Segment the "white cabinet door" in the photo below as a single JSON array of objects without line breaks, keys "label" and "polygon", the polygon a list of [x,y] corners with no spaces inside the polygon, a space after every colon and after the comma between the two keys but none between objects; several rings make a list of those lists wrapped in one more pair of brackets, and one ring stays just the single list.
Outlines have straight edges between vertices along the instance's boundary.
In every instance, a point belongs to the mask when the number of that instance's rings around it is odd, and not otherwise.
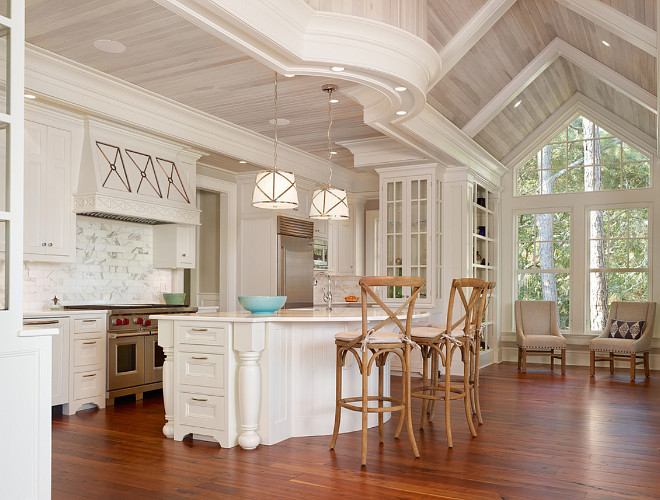
[{"label": "white cabinet door", "polygon": [[195,268],[195,248],[196,226],[188,225],[182,225],[162,224],[153,227],[153,242],[154,252],[153,265],[157,268]]},{"label": "white cabinet door", "polygon": [[337,259],[336,273],[344,275],[351,275],[355,274],[355,239],[353,218],[352,217],[347,221],[335,222],[336,226],[336,233],[337,243],[336,245]]},{"label": "white cabinet door", "polygon": [[195,236],[196,226],[177,226],[177,248],[178,246],[177,260],[179,268],[195,268]]},{"label": "white cabinet door", "polygon": [[47,126],[25,120],[25,134],[24,207],[24,254],[44,254],[47,243],[42,231],[42,188],[43,182],[42,175],[45,170],[43,165],[46,155],[48,141],[47,136]]}]

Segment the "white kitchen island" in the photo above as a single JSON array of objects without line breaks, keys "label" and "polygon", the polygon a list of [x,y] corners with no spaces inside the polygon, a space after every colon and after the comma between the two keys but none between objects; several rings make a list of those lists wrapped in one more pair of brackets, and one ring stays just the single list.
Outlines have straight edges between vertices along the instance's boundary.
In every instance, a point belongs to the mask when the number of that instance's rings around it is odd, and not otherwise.
[{"label": "white kitchen island", "polygon": [[[283,310],[267,315],[252,314],[244,311],[205,314],[153,315],[159,322],[159,343],[165,354],[163,389],[166,423],[162,429],[166,436],[179,440],[192,433],[195,438],[216,440],[223,447],[241,446],[245,449],[254,449],[260,444],[272,445],[293,436],[331,435],[334,421],[336,349],[333,336],[338,332],[361,330],[361,308],[335,308],[330,314],[323,307],[312,310]],[[348,357],[343,378],[343,390],[345,395],[358,395],[360,390],[360,375],[354,360]],[[343,412],[340,432],[350,432],[361,428],[361,416],[354,412]],[[380,308],[369,311],[370,324],[375,324],[386,317]],[[370,381],[370,392],[378,391],[375,369]],[[386,391],[389,395],[389,362],[386,368]],[[369,426],[377,425],[376,414],[370,416]],[[415,314],[415,319],[428,318],[428,312]]]}]

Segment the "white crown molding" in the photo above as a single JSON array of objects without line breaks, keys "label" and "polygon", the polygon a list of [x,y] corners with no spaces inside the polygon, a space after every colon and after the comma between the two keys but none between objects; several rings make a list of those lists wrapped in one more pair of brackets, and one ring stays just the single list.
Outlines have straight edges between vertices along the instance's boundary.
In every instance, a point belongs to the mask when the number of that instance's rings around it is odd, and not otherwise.
[{"label": "white crown molding", "polygon": [[620,11],[599,0],[555,0],[560,4],[587,19],[609,31],[613,34],[641,49],[654,57],[657,57],[657,47],[656,32],[652,29],[626,15]]},{"label": "white crown molding", "polygon": [[558,133],[559,129],[580,115],[584,116],[604,127],[611,133],[623,139],[648,154],[656,157],[655,139],[594,101],[580,93],[576,92],[509,153],[503,158],[502,163],[512,170],[530,155],[543,147]]},{"label": "white crown molding", "polygon": [[559,57],[563,57],[598,79],[655,114],[657,114],[657,101],[655,96],[613,70],[561,39],[555,38],[519,73],[468,122],[462,129],[469,137],[474,137],[496,116],[507,106],[530,84]]},{"label": "white crown molding", "polygon": [[[272,139],[141,88],[109,75],[77,63],[35,46],[26,44],[25,87],[44,100],[66,106],[83,114],[93,115],[143,131],[185,143],[206,151],[213,151],[268,168],[272,163]],[[328,168],[326,160],[281,143],[278,148],[278,157],[282,168],[321,182],[324,178]],[[350,170],[336,166],[334,174],[337,184],[350,188],[355,174]]]},{"label": "white crown molding", "polygon": [[421,155],[416,151],[397,141],[389,137],[376,137],[349,141],[337,142],[342,146],[348,149],[353,155],[355,168],[364,168],[397,164],[398,165],[418,163],[425,160],[425,157]]},{"label": "white crown molding", "polygon": [[435,83],[447,74],[472,48],[493,26],[509,9],[517,0],[488,0],[479,10],[449,41],[439,52],[441,63],[441,70]]}]

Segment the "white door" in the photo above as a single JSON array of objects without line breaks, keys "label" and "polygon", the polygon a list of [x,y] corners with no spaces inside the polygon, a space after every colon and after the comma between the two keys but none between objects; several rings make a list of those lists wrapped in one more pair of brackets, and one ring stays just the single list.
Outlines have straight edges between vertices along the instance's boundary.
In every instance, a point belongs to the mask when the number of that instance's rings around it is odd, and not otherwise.
[{"label": "white door", "polygon": [[24,92],[24,1],[11,0],[0,4],[0,71],[7,71],[0,79],[9,83],[0,89],[0,137],[7,154],[0,158],[0,177],[5,187],[0,194],[0,233],[4,234],[4,244],[0,246],[0,381],[0,429],[4,429],[0,454],[0,495],[4,498],[50,498],[50,455],[51,433],[50,423],[51,377],[51,338],[38,334],[55,332],[35,330],[22,333],[23,182]]}]

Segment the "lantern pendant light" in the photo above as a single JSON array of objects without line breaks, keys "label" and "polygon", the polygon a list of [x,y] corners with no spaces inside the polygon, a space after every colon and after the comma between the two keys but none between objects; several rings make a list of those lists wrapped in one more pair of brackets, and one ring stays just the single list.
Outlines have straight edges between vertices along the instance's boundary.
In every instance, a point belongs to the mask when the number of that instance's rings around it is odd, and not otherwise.
[{"label": "lantern pendant light", "polygon": [[337,86],[333,85],[324,85],[321,90],[328,94],[328,150],[329,172],[329,178],[327,187],[316,189],[313,194],[309,218],[317,219],[345,220],[349,218],[349,213],[347,201],[347,194],[345,190],[332,187],[331,183],[332,177],[332,115],[331,111],[332,97],[332,93],[337,90]]},{"label": "lantern pendant light", "polygon": [[277,149],[278,139],[277,132],[278,120],[277,113],[278,109],[277,104],[277,79],[278,75],[275,71],[274,82],[274,149],[273,168],[269,170],[265,170],[256,174],[255,187],[253,193],[252,205],[259,208],[272,209],[292,209],[298,207],[298,197],[294,173],[278,170],[277,165]]}]

